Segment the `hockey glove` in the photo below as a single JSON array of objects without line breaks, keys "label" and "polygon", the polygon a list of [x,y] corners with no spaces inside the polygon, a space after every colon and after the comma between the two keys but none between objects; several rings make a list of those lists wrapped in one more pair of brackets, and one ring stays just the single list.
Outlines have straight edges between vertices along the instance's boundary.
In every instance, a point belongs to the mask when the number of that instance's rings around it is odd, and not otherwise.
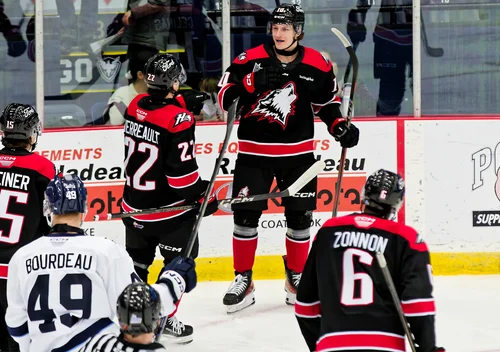
[{"label": "hockey glove", "polygon": [[180,93],[184,99],[185,105],[187,110],[195,115],[199,115],[203,106],[204,102],[211,98],[208,94],[200,91],[194,90],[187,90]]},{"label": "hockey glove", "polygon": [[188,293],[196,287],[197,281],[197,275],[195,269],[196,264],[192,258],[188,258],[184,259],[180,257],[176,257],[168,264],[163,269],[163,271],[158,280],[157,283],[166,285],[174,299],[174,303],[178,302],[184,292]]},{"label": "hockey glove", "polygon": [[353,45],[355,45],[365,41],[367,32],[366,28],[364,24],[366,16],[366,10],[351,10],[348,15],[347,33],[350,38]]},{"label": "hockey glove", "polygon": [[267,67],[254,72],[250,73],[246,75],[243,79],[243,85],[247,92],[251,94],[254,93],[261,93],[268,90],[272,90],[277,88],[284,72],[281,68],[275,67]]},{"label": "hockey glove", "polygon": [[[214,189],[213,189],[211,194],[210,195],[207,206],[203,215],[204,216],[209,216],[215,213],[218,209],[218,202]],[[204,188],[205,191],[201,194],[199,199],[197,201],[200,207],[201,207],[202,204],[205,198],[205,194],[206,190],[208,187],[209,181],[205,180],[201,182],[203,182]]]},{"label": "hockey glove", "polygon": [[334,137],[336,141],[340,142],[341,146],[344,148],[349,148],[353,147],[357,145],[359,140],[359,129],[355,125],[351,124],[348,127],[346,118],[337,118],[332,124],[329,129],[330,134]]}]

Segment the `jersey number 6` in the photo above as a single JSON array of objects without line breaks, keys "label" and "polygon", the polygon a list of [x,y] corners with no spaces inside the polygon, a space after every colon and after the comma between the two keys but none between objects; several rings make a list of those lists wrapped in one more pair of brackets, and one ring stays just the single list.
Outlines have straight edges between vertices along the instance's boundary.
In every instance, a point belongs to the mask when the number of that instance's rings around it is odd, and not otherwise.
[{"label": "jersey number 6", "polygon": [[[373,262],[373,256],[367,252],[359,249],[349,248],[343,253],[343,277],[341,297],[341,303],[346,306],[367,305],[373,303],[373,290],[374,292],[373,282],[369,274],[362,272],[355,273],[354,268],[354,258],[357,257],[360,263],[371,266]],[[355,296],[356,281],[359,281],[359,294]]]}]

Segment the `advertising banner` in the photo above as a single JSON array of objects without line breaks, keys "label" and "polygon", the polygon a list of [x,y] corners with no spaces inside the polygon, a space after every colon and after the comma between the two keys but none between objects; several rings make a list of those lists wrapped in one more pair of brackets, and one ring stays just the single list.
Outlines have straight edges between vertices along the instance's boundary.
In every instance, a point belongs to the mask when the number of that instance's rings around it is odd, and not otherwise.
[{"label": "advertising banner", "polygon": [[[123,133],[120,127],[108,129],[46,132],[42,135],[37,152],[49,158],[65,173],[77,173],[88,187],[89,199],[89,211],[84,225],[90,235],[109,237],[118,243],[124,244],[124,230],[121,220],[92,222],[92,217],[97,214],[115,213],[120,211],[121,198],[124,179],[123,161],[124,157]],[[360,130],[361,138],[358,146],[348,150],[340,200],[339,215],[360,210],[361,189],[368,175],[381,167],[397,171],[397,152],[396,121],[361,121],[356,123]],[[330,217],[333,207],[333,199],[341,148],[328,133],[323,123],[318,121],[314,141],[316,159],[325,161],[326,167],[318,178],[317,205],[312,225],[312,235],[316,232],[325,220]],[[200,231],[200,256],[231,256],[232,216],[230,209],[221,207],[214,216],[204,218]],[[269,209],[265,211],[260,221],[258,254],[280,254],[284,247],[286,224],[279,198],[268,202]],[[204,124],[196,127],[196,156],[202,178],[209,179],[224,138],[225,124]],[[236,133],[237,129],[236,125],[215,184],[215,189],[219,198],[227,198],[231,196],[232,180],[238,148]],[[274,183],[270,191],[279,191]]]},{"label": "advertising banner", "polygon": [[[411,187],[415,188],[410,192],[417,192],[421,195],[419,204],[413,202],[412,213],[418,215],[413,224],[421,233],[434,251],[447,252],[464,251],[468,252],[481,251],[492,252],[500,249],[498,238],[500,227],[500,142],[500,137],[497,131],[500,127],[500,120],[472,120],[470,121],[451,120],[445,121],[423,121],[418,124],[410,123],[414,135],[421,135],[419,146],[413,143],[414,149],[406,157],[406,170],[413,181],[417,181],[419,171],[423,182],[413,182]],[[407,198],[407,209],[411,199]]]}]

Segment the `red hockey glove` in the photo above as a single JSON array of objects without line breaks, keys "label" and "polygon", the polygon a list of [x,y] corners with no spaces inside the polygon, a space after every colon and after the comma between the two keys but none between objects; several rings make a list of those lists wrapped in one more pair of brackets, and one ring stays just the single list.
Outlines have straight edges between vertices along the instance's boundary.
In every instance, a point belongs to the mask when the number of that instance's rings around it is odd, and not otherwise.
[{"label": "red hockey glove", "polygon": [[329,129],[329,133],[334,137],[336,141],[340,142],[341,146],[344,148],[349,148],[353,147],[357,145],[359,140],[359,130],[354,124],[347,125],[347,120],[344,118],[337,118],[332,124]]},{"label": "red hockey glove", "polygon": [[247,92],[251,94],[254,93],[261,93],[268,90],[276,89],[281,78],[283,73],[283,69],[276,67],[267,67],[254,72],[250,73],[245,76],[242,83]]},{"label": "red hockey glove", "polygon": [[[209,216],[216,212],[218,209],[218,201],[214,190],[213,189],[210,195],[206,209],[203,216]],[[205,193],[209,183],[209,181],[205,180],[203,182],[205,191],[201,194],[199,199],[197,201],[201,207],[202,204],[205,198]]]}]

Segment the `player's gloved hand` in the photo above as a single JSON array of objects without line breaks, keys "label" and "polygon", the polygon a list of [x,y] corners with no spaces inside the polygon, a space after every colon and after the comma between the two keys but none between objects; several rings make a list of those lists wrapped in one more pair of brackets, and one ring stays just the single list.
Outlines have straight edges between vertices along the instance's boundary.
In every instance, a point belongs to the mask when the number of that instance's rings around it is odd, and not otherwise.
[{"label": "player's gloved hand", "polygon": [[268,90],[276,89],[278,86],[284,72],[284,70],[278,67],[269,67],[263,68],[255,72],[250,73],[246,75],[243,79],[242,83],[247,92],[251,94],[254,93],[261,93]]},{"label": "player's gloved hand", "polygon": [[197,281],[197,275],[195,269],[195,261],[191,258],[181,258],[179,255],[163,268],[163,271],[158,280],[157,283],[165,284],[168,288],[171,294],[174,299],[175,303],[179,300],[184,292],[188,293],[196,287]]},{"label": "player's gloved hand", "polygon": [[[1,30],[7,42],[8,50],[7,54],[12,57],[17,57],[23,55],[27,48],[27,45],[21,33],[19,26],[10,25],[10,21],[7,19],[5,20],[9,22],[3,24]],[[0,18],[0,23],[2,20]]]},{"label": "player's gloved hand", "polygon": [[347,32],[350,38],[353,45],[358,44],[365,41],[367,32],[366,28],[364,24],[365,19],[366,15],[366,11],[362,12],[358,10],[351,10],[348,15]]},{"label": "player's gloved hand", "polygon": [[182,92],[176,97],[181,96],[184,98],[185,104],[187,110],[195,115],[199,115],[203,106],[204,101],[210,99],[210,96],[206,93],[200,91],[194,90],[186,90]]},{"label": "player's gloved hand", "polygon": [[351,123],[348,127],[346,118],[337,118],[330,127],[329,130],[330,134],[334,137],[336,141],[340,142],[341,146],[344,148],[349,148],[353,147],[357,145],[359,140],[359,129]]},{"label": "player's gloved hand", "polygon": [[[212,189],[212,191],[209,197],[208,203],[204,213],[203,216],[209,216],[215,213],[218,209],[218,201],[214,189]],[[200,207],[201,207],[202,204],[205,198],[205,194],[206,190],[208,187],[209,182],[208,180],[204,180],[203,182],[202,180],[204,187],[204,191],[200,196],[200,197],[197,201]]]}]

